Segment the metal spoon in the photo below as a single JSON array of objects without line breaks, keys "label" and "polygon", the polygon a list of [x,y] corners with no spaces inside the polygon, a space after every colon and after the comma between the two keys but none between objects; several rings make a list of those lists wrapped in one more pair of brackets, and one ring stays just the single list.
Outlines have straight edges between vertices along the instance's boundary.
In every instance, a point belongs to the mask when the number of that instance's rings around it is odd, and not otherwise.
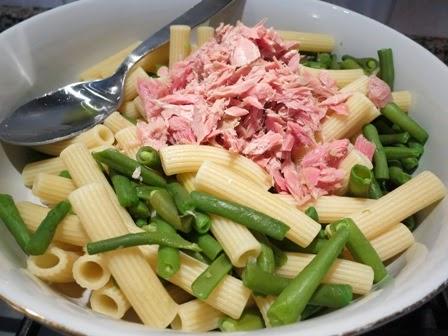
[{"label": "metal spoon", "polygon": [[118,108],[122,99],[124,82],[126,76],[132,66],[147,54],[153,50],[168,42],[169,38],[169,26],[177,24],[188,25],[192,27],[196,26],[210,18],[235,0],[203,0],[185,13],[161,29],[138,46],[122,63],[114,75],[105,79],[71,84],[37,98],[21,106],[9,116],[0,123],[0,139],[8,143],[27,146],[47,144],[70,138],[103,121],[107,116]]}]

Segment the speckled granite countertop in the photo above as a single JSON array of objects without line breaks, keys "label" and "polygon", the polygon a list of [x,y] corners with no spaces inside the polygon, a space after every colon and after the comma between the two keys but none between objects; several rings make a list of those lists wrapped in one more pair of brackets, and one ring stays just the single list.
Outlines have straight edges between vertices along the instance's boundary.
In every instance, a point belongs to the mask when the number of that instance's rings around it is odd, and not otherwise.
[{"label": "speckled granite countertop", "polygon": [[[39,8],[28,8],[20,7],[4,6],[0,6],[0,32],[32,16],[45,11],[45,9]],[[424,36],[409,36],[414,40],[426,48],[440,59],[446,64],[448,65],[448,38],[440,38]]]}]

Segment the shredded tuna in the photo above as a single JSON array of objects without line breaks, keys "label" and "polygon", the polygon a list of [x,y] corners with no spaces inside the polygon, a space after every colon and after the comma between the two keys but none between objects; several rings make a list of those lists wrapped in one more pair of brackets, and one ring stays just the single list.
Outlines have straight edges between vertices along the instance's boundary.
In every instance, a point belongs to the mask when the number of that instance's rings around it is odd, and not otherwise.
[{"label": "shredded tuna", "polygon": [[367,96],[377,107],[382,108],[388,103],[392,101],[392,97],[390,88],[387,83],[386,83],[375,75],[369,77],[368,85],[368,89]]},{"label": "shredded tuna", "polygon": [[339,93],[335,81],[324,70],[317,77],[309,73],[299,64],[300,56],[296,44],[282,40],[275,30],[264,26],[264,21],[252,27],[239,23],[235,26],[221,24],[216,30],[215,38],[204,45],[184,60],[176,64],[170,69],[161,66],[157,73],[159,77],[138,81],[138,92],[145,108],[146,122],[138,123],[138,136],[142,143],[159,149],[166,145],[191,143],[218,146],[248,157],[265,169],[273,178],[277,192],[290,192],[300,203],[334,191],[339,185],[343,175],[337,168],[337,164],[347,153],[348,140],[340,140],[327,144],[318,144],[315,135],[320,129],[323,119],[330,113],[348,115],[346,101],[351,95]]},{"label": "shredded tuna", "polygon": [[375,144],[366,139],[361,133],[356,139],[355,141],[354,148],[363,153],[371,162],[376,148]]}]

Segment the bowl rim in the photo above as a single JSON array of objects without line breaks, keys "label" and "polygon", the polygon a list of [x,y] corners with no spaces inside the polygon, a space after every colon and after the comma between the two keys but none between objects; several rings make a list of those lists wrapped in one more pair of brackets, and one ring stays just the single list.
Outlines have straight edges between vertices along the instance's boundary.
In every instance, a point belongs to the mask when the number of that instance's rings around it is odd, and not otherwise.
[{"label": "bowl rim", "polygon": [[[441,281],[431,290],[425,294],[414,298],[410,304],[404,303],[402,308],[398,307],[388,314],[360,327],[349,328],[337,335],[356,335],[361,334],[379,327],[398,318],[415,310],[433,298],[447,287],[448,289],[448,278]],[[427,57],[431,57],[435,63],[442,67],[444,71],[448,74],[448,68],[438,57],[406,35],[390,27],[367,16],[350,9],[337,5],[316,0],[306,0],[317,5],[332,8],[333,10],[342,11],[356,17],[362,17],[362,19],[381,26],[386,29],[389,33],[404,39],[414,47],[425,53]],[[6,293],[0,292],[0,299],[12,308],[27,317],[55,330],[72,335],[84,336],[85,334],[59,322],[55,319],[45,317],[34,310],[26,307],[26,305],[20,305],[15,303],[10,299],[6,297]],[[12,26],[0,33],[0,36],[6,36],[15,30],[20,28],[35,21],[41,20],[48,16],[58,15],[65,11],[69,11],[73,8],[88,5],[88,3],[94,2],[94,0],[80,0],[75,2],[65,4],[46,10],[35,15]],[[399,258],[403,258],[402,254]]]}]

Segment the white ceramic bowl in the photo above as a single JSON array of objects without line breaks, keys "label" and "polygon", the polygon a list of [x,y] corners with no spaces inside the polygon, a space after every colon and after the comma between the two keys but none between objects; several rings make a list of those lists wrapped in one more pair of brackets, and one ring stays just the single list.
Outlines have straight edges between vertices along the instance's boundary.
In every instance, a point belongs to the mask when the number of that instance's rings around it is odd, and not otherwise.
[{"label": "white ceramic bowl", "polygon": [[[7,114],[15,106],[32,96],[74,81],[81,70],[137,39],[143,39],[198,1],[187,0],[141,1],[99,0],[85,0],[58,8],[32,18],[0,34],[0,116]],[[448,68],[427,51],[406,37],[387,27],[368,18],[336,6],[313,0],[290,1],[247,0],[242,11],[242,20],[249,25],[268,17],[268,24],[281,29],[331,33],[337,40],[337,52],[359,55],[375,55],[378,48],[393,47],[396,67],[396,89],[409,89],[415,98],[411,113],[431,134],[420,170],[429,169],[447,183],[446,143],[448,124],[446,84],[448,80]],[[396,278],[379,290],[345,308],[318,318],[277,329],[283,335],[325,335],[358,333],[379,325],[415,308],[436,293],[448,280],[448,252],[446,246],[448,239],[448,201],[444,201],[421,216],[425,220],[416,232],[417,244],[388,267]],[[0,297],[18,309],[51,326],[73,333],[93,335],[161,335],[166,332],[152,330],[142,325],[112,320],[77,305],[26,274],[23,269],[26,260],[4,227],[0,224]],[[19,172],[32,153],[23,149],[4,145],[0,150],[0,192],[10,193],[18,199],[33,199],[30,193],[22,184]],[[238,11],[231,11],[226,19],[235,19]],[[271,334],[273,330],[262,330],[258,334]]]}]

